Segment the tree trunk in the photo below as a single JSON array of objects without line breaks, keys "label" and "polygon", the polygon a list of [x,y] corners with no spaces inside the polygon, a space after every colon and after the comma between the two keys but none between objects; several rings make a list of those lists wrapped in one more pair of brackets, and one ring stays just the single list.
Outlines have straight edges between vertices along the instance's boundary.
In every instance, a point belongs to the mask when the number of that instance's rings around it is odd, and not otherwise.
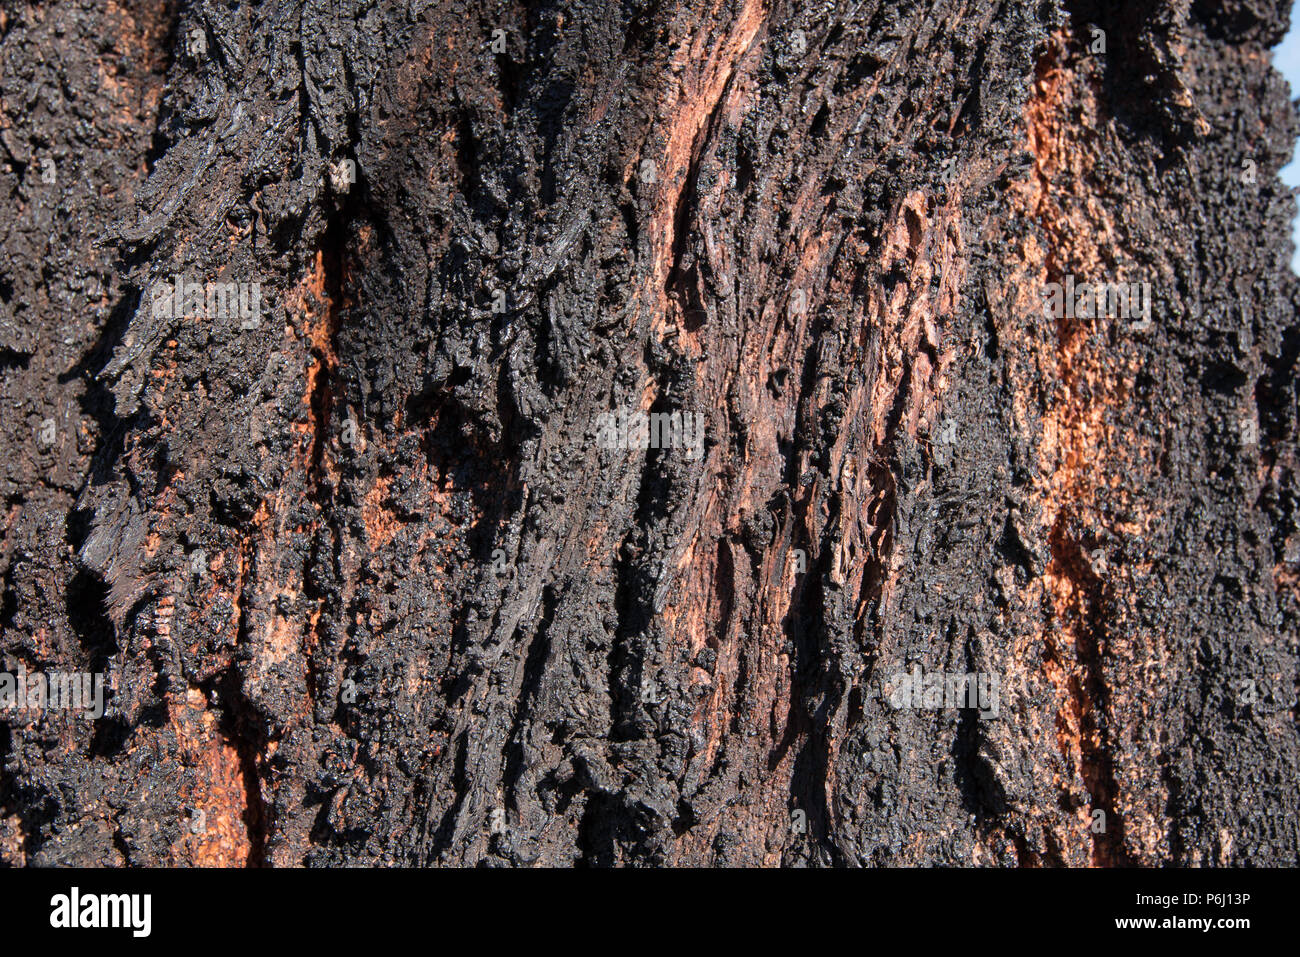
[{"label": "tree trunk", "polygon": [[[53,707],[0,711],[0,860],[10,864],[1295,865],[1300,847],[1296,714],[1300,571],[1296,464],[1300,289],[1287,264],[1292,199],[1275,174],[1290,156],[1298,121],[1267,53],[1288,25],[1284,0],[936,0],[490,3],[290,0],[266,4],[75,1],[0,11],[0,231],[0,378],[4,416],[3,661],[10,674],[103,673],[109,686],[101,718]],[[1135,292],[1093,310],[1083,287]]]}]

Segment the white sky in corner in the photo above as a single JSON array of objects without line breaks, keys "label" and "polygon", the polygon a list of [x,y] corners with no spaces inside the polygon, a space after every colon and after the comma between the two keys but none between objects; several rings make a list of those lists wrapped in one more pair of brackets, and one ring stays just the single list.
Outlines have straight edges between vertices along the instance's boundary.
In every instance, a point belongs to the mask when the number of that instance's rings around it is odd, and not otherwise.
[{"label": "white sky in corner", "polygon": [[[1300,96],[1300,10],[1293,6],[1290,31],[1279,46],[1273,52],[1273,61],[1275,66],[1287,79],[1290,85],[1292,98]],[[1300,186],[1300,160],[1294,158],[1291,163],[1282,169],[1280,173],[1281,178],[1288,187]],[[1292,267],[1294,272],[1300,275],[1300,214],[1293,222],[1293,250]]]}]

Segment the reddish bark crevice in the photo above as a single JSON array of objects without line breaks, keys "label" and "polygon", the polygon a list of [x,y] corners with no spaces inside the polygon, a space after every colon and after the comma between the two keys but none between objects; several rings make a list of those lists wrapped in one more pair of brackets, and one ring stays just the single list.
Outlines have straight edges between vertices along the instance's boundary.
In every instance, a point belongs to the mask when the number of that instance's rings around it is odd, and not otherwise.
[{"label": "reddish bark crevice", "polygon": [[[15,198],[0,224],[12,254],[0,271],[0,430],[15,452],[0,464],[0,656],[30,668],[103,669],[115,689],[99,723],[0,716],[0,861],[25,864],[995,866],[1232,865],[1293,862],[1298,848],[1295,707],[1300,561],[1295,463],[1298,289],[1284,262],[1290,199],[1275,177],[1299,124],[1267,56],[1286,16],[1246,0],[1207,4],[902,0],[837,9],[759,1],[614,5],[225,4],[207,0],[161,10],[76,1],[0,13],[0,189]],[[1150,325],[1043,315],[1043,289],[1068,280],[1150,282]],[[155,284],[182,274],[197,282],[259,282],[261,323],[151,309]],[[703,417],[700,447],[607,447],[599,416],[625,410]],[[912,670],[999,679],[999,708],[895,699],[885,688]]]}]

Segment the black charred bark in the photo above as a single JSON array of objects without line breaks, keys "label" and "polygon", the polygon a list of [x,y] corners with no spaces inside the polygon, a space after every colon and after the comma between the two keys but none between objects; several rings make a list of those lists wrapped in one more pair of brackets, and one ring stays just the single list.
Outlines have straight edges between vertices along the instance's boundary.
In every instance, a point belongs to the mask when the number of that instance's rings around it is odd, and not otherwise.
[{"label": "black charred bark", "polygon": [[[1300,589],[1296,464],[1300,289],[1288,265],[1293,199],[1275,175],[1291,154],[1297,118],[1267,52],[1288,26],[1282,0],[1075,2],[929,0],[808,5],[757,1],[511,4],[486,2],[76,3],[0,8],[0,401],[5,436],[0,655],[9,674],[103,673],[111,686],[100,718],[52,708],[0,710],[0,861],[9,864],[253,864],[1237,865],[1297,863],[1297,647]],[[897,685],[913,673],[979,676],[992,700],[979,709],[912,705]],[[1126,316],[1044,312],[1047,293],[1088,283],[1150,290]],[[659,447],[606,447],[619,411],[663,416]]]}]

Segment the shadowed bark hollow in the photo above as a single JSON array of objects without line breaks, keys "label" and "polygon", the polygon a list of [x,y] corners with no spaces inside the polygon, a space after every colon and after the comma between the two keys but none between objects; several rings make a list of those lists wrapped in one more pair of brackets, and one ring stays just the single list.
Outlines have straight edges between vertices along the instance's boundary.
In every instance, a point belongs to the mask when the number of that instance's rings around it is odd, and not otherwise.
[{"label": "shadowed bark hollow", "polygon": [[[1292,196],[1275,175],[1290,157],[1298,120],[1268,51],[1287,29],[1286,0],[983,0],[492,2],[6,0],[0,7],[0,406],[3,416],[0,654],[8,674],[103,673],[109,685],[102,717],[52,708],[0,710],[0,861],[10,865],[669,864],[786,865],[1297,864],[1297,657],[1300,539],[1296,516],[1298,285],[1288,266]],[[929,697],[929,678],[971,674],[992,699],[976,709]],[[1143,290],[1123,316],[1088,309],[1084,287]]]}]

